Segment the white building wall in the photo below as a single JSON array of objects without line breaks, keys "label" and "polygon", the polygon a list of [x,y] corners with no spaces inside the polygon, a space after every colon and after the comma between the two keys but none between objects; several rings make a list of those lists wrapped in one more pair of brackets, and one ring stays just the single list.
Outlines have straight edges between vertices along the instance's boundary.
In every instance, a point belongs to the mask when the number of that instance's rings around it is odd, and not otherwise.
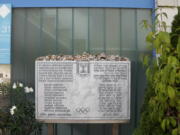
[{"label": "white building wall", "polygon": [[0,83],[5,82],[10,82],[10,76],[11,78],[10,73],[11,68],[9,64],[5,65],[6,64],[0,64]]},{"label": "white building wall", "polygon": [[180,6],[180,0],[158,0],[157,2],[158,6],[162,6],[175,7]]},{"label": "white building wall", "polygon": [[177,7],[180,7],[180,0],[157,0],[157,7],[162,8],[162,12],[163,12],[167,13],[168,17],[167,19],[165,18],[162,19],[166,22],[167,26],[167,31],[169,31],[170,33],[171,29],[171,24],[174,18],[174,17],[177,13],[178,12]]}]

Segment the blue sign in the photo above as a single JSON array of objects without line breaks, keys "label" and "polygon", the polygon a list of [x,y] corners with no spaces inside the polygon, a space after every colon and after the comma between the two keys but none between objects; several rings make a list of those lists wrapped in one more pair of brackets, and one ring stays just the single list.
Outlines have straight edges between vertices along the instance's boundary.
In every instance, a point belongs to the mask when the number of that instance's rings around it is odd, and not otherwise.
[{"label": "blue sign", "polygon": [[0,4],[0,64],[10,64],[10,56],[11,40],[11,14],[12,12],[11,8],[11,4]]},{"label": "blue sign", "polygon": [[17,8],[20,7],[102,7],[119,8],[148,8],[152,9],[154,7],[155,1],[156,0],[0,0],[0,3],[11,3],[13,7]]}]

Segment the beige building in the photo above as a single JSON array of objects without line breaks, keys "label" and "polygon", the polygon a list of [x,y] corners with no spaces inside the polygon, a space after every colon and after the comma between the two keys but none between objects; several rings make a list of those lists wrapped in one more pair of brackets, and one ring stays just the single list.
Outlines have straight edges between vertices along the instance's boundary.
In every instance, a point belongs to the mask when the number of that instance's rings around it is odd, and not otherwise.
[{"label": "beige building", "polygon": [[170,33],[171,29],[171,24],[174,18],[174,17],[177,13],[177,7],[180,7],[180,0],[157,0],[156,3],[156,4],[158,8],[162,8],[162,12],[163,12],[167,13],[168,17],[169,18],[163,18],[164,21],[165,19],[167,26],[167,31],[169,31]]},{"label": "beige building", "polygon": [[5,82],[11,81],[10,80],[10,65],[9,64],[5,65],[3,64],[1,65],[0,63],[0,83]]}]

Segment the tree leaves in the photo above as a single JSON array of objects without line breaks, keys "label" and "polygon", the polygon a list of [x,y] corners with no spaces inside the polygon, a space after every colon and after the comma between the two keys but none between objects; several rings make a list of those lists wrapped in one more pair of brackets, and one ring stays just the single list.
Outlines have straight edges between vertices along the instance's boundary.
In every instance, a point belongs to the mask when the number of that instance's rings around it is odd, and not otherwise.
[{"label": "tree leaves", "polygon": [[[152,45],[153,47],[151,51],[154,50],[156,51],[156,54],[160,54],[160,57],[156,57],[151,58],[150,56],[144,56],[143,62],[146,67],[146,75],[148,82],[148,90],[146,94],[145,104],[144,110],[142,113],[142,117],[140,123],[140,127],[137,131],[135,135],[180,135],[180,126],[178,127],[179,123],[180,113],[180,37],[179,33],[180,27],[179,25],[171,34],[167,32],[163,31],[149,32],[146,38],[147,43]],[[165,31],[166,27],[165,22],[157,20],[156,19],[155,23],[162,23],[158,26],[163,26]],[[163,16],[167,17],[167,14],[163,13],[156,16]],[[177,42],[171,42],[175,39],[179,38]],[[148,93],[153,93],[149,97]],[[180,15],[180,8],[179,10],[179,17]],[[161,30],[163,29],[158,29]]]},{"label": "tree leaves", "polygon": [[172,135],[178,135],[178,128],[176,128],[172,130]]},{"label": "tree leaves", "polygon": [[174,56],[168,56],[168,64],[172,65],[173,66],[178,66],[179,64],[179,60]]},{"label": "tree leaves", "polygon": [[177,51],[178,57],[180,60],[180,36],[178,42],[177,47]]},{"label": "tree leaves", "polygon": [[154,33],[153,32],[149,32],[149,33],[146,37],[146,41],[150,43],[154,42],[153,41]]},{"label": "tree leaves", "polygon": [[143,57],[143,64],[144,66],[148,66],[150,61],[150,59],[148,55],[147,55]]},{"label": "tree leaves", "polygon": [[172,88],[174,87],[168,86],[167,91],[168,89],[168,96],[172,99],[174,99],[175,95],[175,90]]},{"label": "tree leaves", "polygon": [[143,21],[139,24],[142,25],[143,28],[147,29],[152,27],[148,22],[147,20],[141,20]]},{"label": "tree leaves", "polygon": [[170,44],[170,37],[169,33],[165,32],[162,32],[162,31],[158,33],[158,37],[160,40],[162,42],[166,44]]},{"label": "tree leaves", "polygon": [[170,122],[173,127],[175,127],[177,123],[175,118],[171,117],[170,118]]},{"label": "tree leaves", "polygon": [[161,126],[164,131],[165,131],[166,125],[166,119],[165,119],[161,122]]}]

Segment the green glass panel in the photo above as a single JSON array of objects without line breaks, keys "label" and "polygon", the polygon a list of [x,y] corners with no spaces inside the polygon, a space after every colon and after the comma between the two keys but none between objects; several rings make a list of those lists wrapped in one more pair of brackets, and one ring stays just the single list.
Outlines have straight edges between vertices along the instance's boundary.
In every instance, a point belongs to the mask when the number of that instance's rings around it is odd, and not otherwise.
[{"label": "green glass panel", "polygon": [[105,22],[104,20],[105,14],[104,9],[100,8],[90,8],[89,11],[89,42],[90,52],[93,53],[100,53],[105,51],[104,42],[105,44],[104,40],[105,42],[104,36],[105,38],[104,27]]},{"label": "green glass panel", "polygon": [[56,9],[52,8],[42,9],[42,15],[41,20],[42,18],[41,22],[42,24],[41,33],[41,43],[42,55],[48,55],[56,53]]},{"label": "green glass panel", "polygon": [[[147,31],[141,28],[140,24],[141,20],[146,19],[151,22],[151,11],[146,9],[129,9],[95,8],[30,8],[26,9],[22,8],[13,10],[12,58],[12,81],[16,81],[23,82],[31,86],[34,86],[34,62],[36,57],[44,55],[61,53],[64,54],[77,54],[86,51],[93,53],[107,52],[109,54],[120,54],[129,57],[132,62],[132,68],[131,72],[132,77],[131,82],[131,120],[129,124],[121,124],[120,129],[120,134],[130,135],[136,125],[139,118],[139,110],[143,101],[142,99],[144,94],[145,84],[145,78],[142,66],[139,62],[139,56],[146,51],[146,47],[144,39]],[[59,124],[55,126],[56,134],[69,135],[111,135],[111,124]],[[44,124],[42,134],[47,135],[47,126]]]},{"label": "green glass panel", "polygon": [[127,57],[131,60],[131,119],[129,123],[127,124],[122,124],[121,129],[121,134],[128,134],[126,135],[132,134],[132,131],[135,125],[136,109],[136,99],[135,95],[137,94],[136,75],[137,70],[137,66],[136,62],[137,58],[137,49],[136,24],[137,24],[136,17],[136,10],[134,9],[121,9],[121,55]]},{"label": "green glass panel", "polygon": [[121,38],[122,42],[121,40],[122,44],[122,50],[124,51],[131,50],[135,50],[136,48],[136,30],[135,9],[121,9],[121,21],[122,25],[121,23],[122,40]]},{"label": "green glass panel", "polygon": [[25,26],[26,14],[26,10],[22,8],[23,9],[19,9],[13,10],[13,26],[12,24],[13,31],[12,29],[13,33],[12,40],[13,44],[12,49],[12,66],[13,64],[12,73],[12,80],[15,81],[21,81],[25,82],[26,80],[24,79],[25,75],[25,57]]},{"label": "green glass panel", "polygon": [[[147,33],[148,33],[148,30],[144,28],[143,29],[142,22],[143,20],[147,20],[150,25],[151,25],[151,19],[150,17],[152,14],[150,10],[140,9],[138,9],[137,12],[137,39],[138,51],[147,51],[147,46],[145,41]],[[150,32],[150,29],[149,30]]]},{"label": "green glass panel", "polygon": [[72,135],[71,130],[71,124],[57,124],[57,135]]},{"label": "green glass panel", "polygon": [[105,12],[105,38],[106,44],[105,42],[106,48],[106,52],[109,54],[119,54],[120,50],[120,10],[118,9],[106,9]]},{"label": "green glass panel", "polygon": [[[147,33],[151,30],[150,29],[148,30],[142,27],[142,20],[147,20],[150,25],[151,23],[151,18],[149,16],[153,15],[152,14],[150,10],[140,9],[138,10],[137,11],[137,40],[138,54],[138,58],[142,57],[142,55],[148,51],[147,47],[147,43],[145,41]],[[146,82],[143,80],[146,80],[145,76],[144,72],[145,73],[144,69],[141,63],[140,59],[138,59],[138,71],[137,75],[138,73],[137,80],[138,78],[137,84],[137,88],[138,90],[136,95],[137,101],[137,112],[138,110],[136,117],[137,120],[139,120],[140,116],[140,110],[143,103],[144,96],[144,92],[146,88],[146,83],[140,83],[142,82]],[[136,120],[136,124],[138,123]]]},{"label": "green glass panel", "polygon": [[76,9],[74,9],[74,21],[73,28],[74,28],[73,33],[74,37],[73,35],[74,54],[81,54],[86,51],[87,53],[88,49],[88,9],[80,8]]},{"label": "green glass panel", "polygon": [[104,135],[104,128],[105,126],[101,124],[90,124],[89,127],[89,135]]},{"label": "green glass panel", "polygon": [[88,135],[87,124],[73,124],[73,135]]},{"label": "green glass panel", "polygon": [[63,9],[58,9],[58,28],[57,26],[58,33],[57,37],[58,45],[58,52],[62,54],[72,54],[73,50],[72,35],[72,24],[73,26],[72,19],[72,9],[70,8],[61,8]]},{"label": "green glass panel", "polygon": [[[134,120],[136,112],[136,97],[135,97],[137,89],[136,82],[136,78],[137,66],[136,62],[137,58],[137,29],[136,24],[137,26],[136,14],[136,10],[134,9],[121,9],[121,55],[129,58],[132,62],[131,66],[132,68],[131,72],[132,77],[131,86],[132,90],[131,95],[131,119],[132,117],[130,125],[131,124],[134,124]],[[126,127],[129,128],[128,125],[127,126],[123,126],[122,131],[126,133],[124,134],[128,134],[131,130],[127,130]],[[131,125],[133,126],[135,125]]]},{"label": "green glass panel", "polygon": [[41,13],[40,9],[28,9],[27,12],[26,20],[26,24],[25,45],[26,49],[24,50],[26,53],[26,61],[27,76],[26,80],[28,81],[28,85],[31,86],[35,85],[34,84],[35,78],[34,70],[35,72],[35,59],[39,56],[41,55],[39,50],[41,49],[40,46],[40,30],[41,32],[40,17]]}]

